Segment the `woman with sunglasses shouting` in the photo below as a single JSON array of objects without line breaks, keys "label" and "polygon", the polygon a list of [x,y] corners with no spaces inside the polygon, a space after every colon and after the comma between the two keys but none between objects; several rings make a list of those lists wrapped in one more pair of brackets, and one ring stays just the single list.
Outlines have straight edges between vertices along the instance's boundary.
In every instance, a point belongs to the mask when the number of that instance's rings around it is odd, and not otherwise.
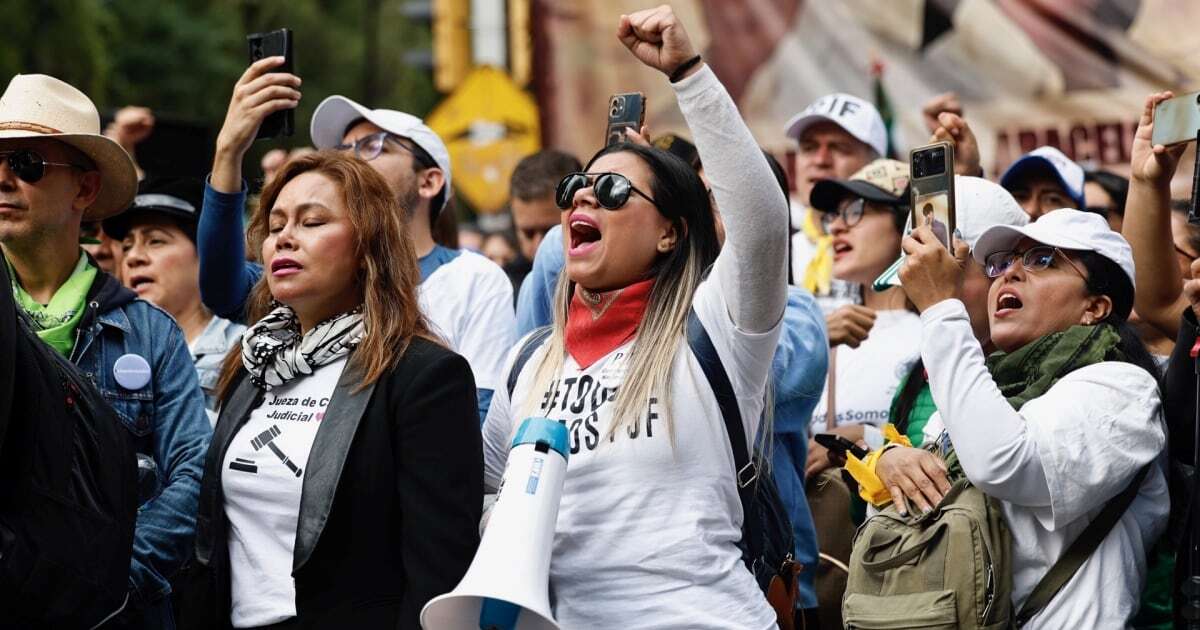
[{"label": "woman with sunglasses shouting", "polygon": [[[921,311],[921,350],[937,412],[927,421],[926,436],[939,435],[940,454],[954,454],[962,470],[933,461],[939,456],[899,446],[883,452],[876,470],[900,512],[933,510],[953,481],[963,478],[998,501],[1012,535],[1012,603],[1019,612],[1041,580],[1078,539],[1091,540],[1093,547],[1076,553],[1084,559],[1068,582],[1039,609],[1024,610],[1025,628],[1124,628],[1137,611],[1149,550],[1164,530],[1170,504],[1162,468],[1154,463],[1166,445],[1158,381],[1153,361],[1126,321],[1134,303],[1134,265],[1130,245],[1098,215],[1061,208],[1024,227],[995,226],[982,233],[972,254],[993,280],[988,301],[991,340],[999,351],[984,356],[961,298],[964,260],[956,261],[925,226],[903,240],[907,258],[899,273],[906,293]],[[1090,524],[1111,515],[1116,524],[1082,535]],[[1117,505],[1107,516],[1105,505]],[[957,255],[966,258],[965,244]]]},{"label": "woman with sunglasses shouting", "polygon": [[[758,435],[765,389],[786,300],[787,204],[767,162],[724,88],[696,54],[683,27],[668,6],[622,16],[617,35],[639,61],[667,75],[696,142],[726,228],[724,249],[718,243],[713,210],[703,183],[688,164],[664,151],[627,143],[605,147],[586,165],[586,172],[566,176],[558,188],[567,261],[557,289],[555,320],[546,338],[522,366],[510,366],[511,391],[498,390],[485,425],[485,484],[495,490],[502,476],[513,433],[526,416],[544,416],[563,422],[570,435],[570,457],[553,548],[550,581],[558,623],[564,628],[775,628],[776,616],[743,563],[739,546],[743,517],[730,442],[717,399],[684,335],[692,310],[711,338],[736,395],[746,437]],[[517,358],[537,337],[526,337],[513,355]]]}]

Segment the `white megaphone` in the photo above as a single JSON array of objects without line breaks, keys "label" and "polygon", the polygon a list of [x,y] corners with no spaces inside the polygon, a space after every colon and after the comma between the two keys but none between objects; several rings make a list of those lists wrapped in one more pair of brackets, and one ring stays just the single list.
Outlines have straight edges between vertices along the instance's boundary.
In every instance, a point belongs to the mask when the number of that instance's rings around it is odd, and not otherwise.
[{"label": "white megaphone", "polygon": [[465,576],[453,591],[433,599],[422,610],[420,619],[423,630],[559,630],[550,610],[548,576],[558,510],[564,483],[568,453],[568,434],[564,424],[544,418],[528,418],[523,421],[512,442],[501,486],[477,552]]}]

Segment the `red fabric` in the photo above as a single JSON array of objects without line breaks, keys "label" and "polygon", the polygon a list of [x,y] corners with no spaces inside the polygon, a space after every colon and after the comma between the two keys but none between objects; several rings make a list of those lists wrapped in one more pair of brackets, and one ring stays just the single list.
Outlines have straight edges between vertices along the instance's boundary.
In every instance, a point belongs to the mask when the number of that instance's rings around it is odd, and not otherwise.
[{"label": "red fabric", "polygon": [[654,280],[648,279],[617,290],[603,293],[588,293],[596,299],[584,298],[585,289],[577,285],[569,307],[565,336],[565,348],[581,367],[585,369],[632,338],[645,313]]}]

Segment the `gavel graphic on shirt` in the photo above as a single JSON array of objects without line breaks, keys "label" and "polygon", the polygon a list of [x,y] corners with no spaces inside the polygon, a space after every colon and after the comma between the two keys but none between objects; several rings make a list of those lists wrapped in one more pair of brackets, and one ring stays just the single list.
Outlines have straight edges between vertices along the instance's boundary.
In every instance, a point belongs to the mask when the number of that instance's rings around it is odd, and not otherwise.
[{"label": "gavel graphic on shirt", "polygon": [[295,465],[273,442],[275,438],[279,436],[281,432],[277,425],[273,425],[251,440],[251,444],[255,451],[259,450],[264,446],[268,447],[280,460],[287,467],[299,478],[302,474],[303,470]]}]

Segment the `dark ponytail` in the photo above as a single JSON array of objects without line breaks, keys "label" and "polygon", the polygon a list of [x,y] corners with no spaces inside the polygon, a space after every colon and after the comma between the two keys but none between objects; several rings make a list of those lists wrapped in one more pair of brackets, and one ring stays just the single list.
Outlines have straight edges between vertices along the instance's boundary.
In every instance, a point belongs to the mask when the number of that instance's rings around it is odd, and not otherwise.
[{"label": "dark ponytail", "polygon": [[1086,288],[1090,295],[1104,295],[1109,297],[1113,304],[1112,310],[1104,322],[1113,325],[1120,335],[1121,341],[1118,347],[1124,353],[1128,362],[1144,369],[1153,376],[1162,391],[1162,375],[1157,363],[1137,333],[1128,322],[1134,303],[1134,286],[1125,273],[1115,262],[1092,251],[1075,251],[1074,255],[1084,266],[1088,273]]}]

